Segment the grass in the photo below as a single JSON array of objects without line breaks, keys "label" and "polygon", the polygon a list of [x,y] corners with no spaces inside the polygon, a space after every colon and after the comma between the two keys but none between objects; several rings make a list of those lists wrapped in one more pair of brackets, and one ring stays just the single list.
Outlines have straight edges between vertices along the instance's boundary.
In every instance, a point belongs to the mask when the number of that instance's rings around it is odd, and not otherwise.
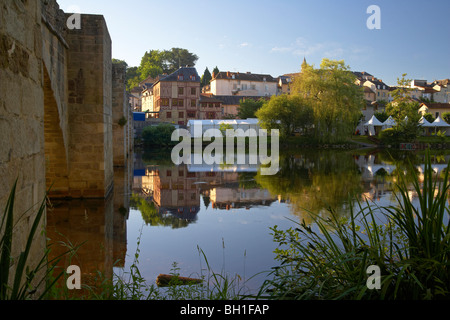
[{"label": "grass", "polygon": [[14,224],[14,217],[15,197],[17,184],[17,180],[12,188],[4,210],[0,226],[2,233],[0,240],[0,300],[21,300],[34,299],[39,300],[45,298],[47,294],[62,275],[62,271],[58,273],[55,268],[62,256],[59,256],[48,262],[48,255],[50,248],[45,248],[40,260],[34,263],[34,267],[32,267],[30,261],[28,261],[32,245],[36,235],[46,208],[46,196],[37,211],[32,225],[28,235],[24,250],[20,252],[19,257],[12,257],[12,251],[14,240],[15,227]]},{"label": "grass", "polygon": [[[273,270],[272,278],[267,280],[261,288],[258,297],[268,299],[312,299],[319,300],[340,299],[395,300],[414,299],[418,300],[450,298],[450,228],[448,224],[449,210],[447,203],[449,190],[448,177],[448,166],[442,184],[433,178],[430,158],[428,154],[425,166],[425,175],[423,184],[419,184],[419,178],[415,174],[412,185],[418,196],[418,207],[414,205],[410,197],[407,182],[400,175],[396,195],[397,204],[386,207],[379,207],[372,203],[360,204],[350,208],[350,218],[342,220],[330,208],[331,218],[324,219],[317,215],[315,228],[301,222],[296,229],[280,230],[276,227],[272,228],[274,239],[279,245],[276,254],[280,264]],[[374,264],[381,269],[380,290],[369,290],[367,284],[367,269]]]},{"label": "grass", "polygon": [[201,279],[202,283],[181,281],[178,264],[174,261],[170,274],[172,277],[169,283],[163,287],[159,287],[154,284],[149,284],[142,275],[139,269],[140,243],[140,235],[137,242],[137,247],[133,261],[128,270],[120,274],[115,273],[113,279],[109,279],[99,272],[94,282],[97,283],[97,286],[82,285],[84,290],[82,295],[75,297],[66,291],[57,295],[62,299],[103,300],[237,300],[245,298],[244,288],[239,281],[243,280],[238,275],[231,277],[224,272],[218,273],[214,272],[211,267],[203,250],[198,247],[199,256],[206,264],[207,276],[202,273],[197,278]]},{"label": "grass", "polygon": [[[213,271],[204,252],[198,248],[200,258],[206,263],[208,275],[201,274],[202,284],[182,284],[176,280],[180,273],[176,263],[172,268],[173,281],[166,289],[147,284],[139,269],[139,240],[133,262],[128,271],[109,280],[99,273],[96,287],[84,286],[88,293],[78,299],[111,300],[214,300],[253,299],[358,300],[448,300],[450,296],[450,235],[448,197],[450,189],[449,182],[449,166],[445,171],[443,179],[439,180],[434,177],[429,153],[426,154],[424,179],[422,183],[413,169],[412,187],[417,196],[417,206],[410,197],[409,179],[400,174],[396,186],[396,204],[384,207],[369,202],[363,203],[357,202],[349,208],[349,217],[342,218],[329,209],[330,214],[327,218],[317,215],[315,224],[297,223],[297,227],[280,231],[276,225],[271,229],[274,240],[279,246],[275,252],[278,264],[256,294],[246,295],[239,276],[231,277],[224,272],[218,273]],[[32,299],[39,285],[44,285],[44,290],[36,299],[46,298],[62,274],[55,271],[57,260],[47,262],[46,253],[32,270],[27,269],[27,260],[33,239],[45,210],[45,200],[39,207],[24,250],[15,263],[14,274],[10,274],[12,263],[11,251],[13,238],[14,185],[7,203],[0,226],[4,231],[0,243],[0,299]],[[381,271],[380,289],[369,289],[367,283],[369,266],[378,266]],[[59,293],[58,299],[72,298]],[[35,278],[44,269],[44,276],[39,279]]]}]

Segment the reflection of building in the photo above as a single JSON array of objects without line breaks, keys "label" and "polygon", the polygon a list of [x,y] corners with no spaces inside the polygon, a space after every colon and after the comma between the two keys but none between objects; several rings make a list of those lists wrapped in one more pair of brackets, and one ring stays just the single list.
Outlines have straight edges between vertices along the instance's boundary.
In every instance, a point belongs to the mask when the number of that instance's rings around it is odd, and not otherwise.
[{"label": "reflection of building", "polygon": [[193,171],[191,166],[183,165],[145,165],[137,158],[135,164],[135,171],[133,192],[140,195],[153,202],[160,216],[169,215],[181,219],[193,221],[200,209],[200,200],[201,196],[209,199],[214,207],[219,209],[226,208],[250,207],[258,205],[269,205],[276,200],[267,190],[254,187],[243,188],[239,185],[240,173],[235,171],[222,170],[214,171],[203,166],[201,171],[196,166]]},{"label": "reflection of building", "polygon": [[178,214],[183,216],[189,216],[198,213],[200,200],[200,191],[194,179],[195,175],[188,172],[186,166],[169,166],[171,167],[162,166],[157,169],[151,171],[153,194],[153,200],[159,208],[161,213],[169,212]]}]

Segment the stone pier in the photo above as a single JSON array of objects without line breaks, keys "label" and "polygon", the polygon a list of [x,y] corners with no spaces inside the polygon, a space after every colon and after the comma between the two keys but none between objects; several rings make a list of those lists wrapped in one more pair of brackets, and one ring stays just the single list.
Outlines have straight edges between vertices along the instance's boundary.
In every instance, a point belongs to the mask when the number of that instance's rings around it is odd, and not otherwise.
[{"label": "stone pier", "polygon": [[[81,14],[81,29],[68,29],[66,23],[71,14],[63,12],[55,0],[2,0],[0,6],[0,213],[2,215],[12,185],[17,179],[16,205],[15,209],[16,229],[12,256],[16,255],[23,249],[35,212],[33,208],[43,200],[49,187],[51,198],[84,199],[105,199],[114,192],[114,166],[125,166],[132,150],[132,123],[125,92],[125,71],[112,66],[111,41],[106,22],[102,15]],[[38,247],[45,248],[45,237],[40,234],[34,243]],[[39,252],[30,260],[35,261],[40,258]]]}]

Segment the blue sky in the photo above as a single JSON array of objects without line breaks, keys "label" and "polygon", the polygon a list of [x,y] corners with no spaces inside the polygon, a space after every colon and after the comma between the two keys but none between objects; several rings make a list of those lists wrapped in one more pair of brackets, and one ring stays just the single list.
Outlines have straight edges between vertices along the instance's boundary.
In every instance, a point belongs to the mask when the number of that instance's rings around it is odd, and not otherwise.
[{"label": "blue sky", "polygon": [[[450,12],[450,0],[415,1],[397,0],[393,1],[379,0],[307,0],[240,0],[215,1],[211,0],[173,1],[153,0],[57,0],[64,11],[104,15],[113,43],[113,57],[124,60],[131,66],[137,66],[145,52],[154,49],[164,50],[174,47],[184,48],[200,56],[195,68],[202,74],[207,66],[211,72],[216,65],[222,71],[233,71],[271,74],[275,77],[287,73],[298,72],[303,58],[318,67],[323,58],[342,60],[354,71],[367,71],[392,86],[403,73],[408,73],[407,78],[432,80],[450,78],[450,40],[448,16]],[[369,30],[365,22],[371,15],[366,12],[369,5],[379,5],[381,12],[381,30]]]}]

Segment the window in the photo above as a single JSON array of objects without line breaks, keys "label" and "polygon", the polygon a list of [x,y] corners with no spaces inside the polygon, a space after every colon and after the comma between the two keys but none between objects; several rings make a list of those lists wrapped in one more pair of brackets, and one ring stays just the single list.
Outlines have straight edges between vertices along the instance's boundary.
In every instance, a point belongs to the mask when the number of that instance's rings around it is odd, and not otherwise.
[{"label": "window", "polygon": [[184,118],[184,112],[179,112],[179,118]]},{"label": "window", "polygon": [[167,98],[162,98],[161,101],[161,106],[169,106],[169,99]]},{"label": "window", "polygon": [[179,99],[178,101],[178,105],[179,107],[183,107],[184,105],[184,100],[183,99]]},{"label": "window", "polygon": [[172,99],[172,106],[178,106],[178,99]]},{"label": "window", "polygon": [[178,75],[178,79],[179,81],[183,81],[184,80],[184,76],[182,75]]},{"label": "window", "polygon": [[191,101],[191,107],[196,107],[196,101],[197,100],[193,99]]},{"label": "window", "polygon": [[254,84],[251,85],[251,90],[256,90],[256,85]]},{"label": "window", "polygon": [[183,177],[184,175],[184,171],[183,170],[179,170],[178,175],[179,177]]},{"label": "window", "polygon": [[195,75],[191,75],[190,78],[193,82],[194,81],[196,80],[196,76]]},{"label": "window", "polygon": [[171,170],[167,170],[166,172],[166,176],[170,177],[172,174]]},{"label": "window", "polygon": [[183,95],[184,93],[184,88],[183,87],[179,87],[178,89],[178,93],[179,95]]},{"label": "window", "polygon": [[187,112],[187,117],[190,118],[195,118],[196,116],[196,112],[190,111],[191,112]]},{"label": "window", "polygon": [[171,112],[167,112],[166,114],[166,118],[171,118],[172,117],[172,113]]},{"label": "window", "polygon": [[191,95],[196,95],[196,88],[191,88]]}]

